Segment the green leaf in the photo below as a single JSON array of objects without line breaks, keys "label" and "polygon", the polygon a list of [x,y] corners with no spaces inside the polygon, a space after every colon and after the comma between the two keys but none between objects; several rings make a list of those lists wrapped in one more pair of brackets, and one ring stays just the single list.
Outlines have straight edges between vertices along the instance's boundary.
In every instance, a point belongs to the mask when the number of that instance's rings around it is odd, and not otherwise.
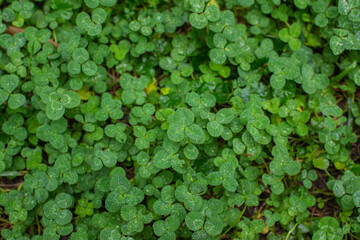
[{"label": "green leaf", "polygon": [[335,55],[338,55],[342,53],[345,49],[346,48],[344,44],[341,39],[337,36],[332,36],[329,43],[330,45],[330,47],[332,51]]},{"label": "green leaf", "polygon": [[186,127],[185,130],[186,135],[191,139],[196,141],[202,139],[204,134],[202,128],[196,124],[192,124],[192,125]]},{"label": "green leaf", "polygon": [[0,104],[2,104],[8,99],[9,95],[5,90],[1,89],[0,90]]},{"label": "green leaf", "polygon": [[315,24],[320,27],[326,27],[327,23],[328,25],[328,20],[325,14],[323,13],[318,14],[315,18]]},{"label": "green leaf", "polygon": [[90,16],[86,13],[84,12],[82,12],[77,15],[76,22],[77,26],[83,29],[89,28],[87,27],[90,25],[91,21]]},{"label": "green leaf", "polygon": [[211,49],[209,52],[209,57],[212,62],[216,64],[224,64],[226,62],[227,58],[226,53],[221,49],[217,49],[218,48],[214,49]]},{"label": "green leaf", "polygon": [[205,223],[204,228],[207,233],[212,236],[216,236],[216,235],[220,234],[223,228],[223,224],[220,218],[207,218]]},{"label": "green leaf", "polygon": [[186,215],[185,220],[186,225],[190,230],[195,231],[199,230],[203,225],[204,223],[204,216],[199,212],[191,211],[193,212],[190,212]]},{"label": "green leaf", "polygon": [[46,114],[49,119],[53,120],[57,120],[61,118],[64,114],[65,113],[65,109],[61,103],[57,101],[51,101],[46,107]]},{"label": "green leaf", "polygon": [[205,6],[205,2],[202,0],[189,0],[190,10],[193,12],[200,13],[204,10]]},{"label": "green leaf", "polygon": [[116,5],[117,1],[118,0],[100,0],[101,5],[105,6],[106,7],[112,7]]},{"label": "green leaf", "polygon": [[335,104],[332,104],[320,103],[320,109],[323,114],[327,116],[331,115],[329,116],[340,117],[342,114],[342,109]]},{"label": "green leaf", "polygon": [[221,124],[217,121],[212,121],[207,124],[207,129],[210,135],[214,137],[218,137],[223,133],[224,129],[223,125]]},{"label": "green leaf", "polygon": [[91,14],[92,21],[98,24],[102,24],[106,19],[106,13],[104,9],[100,8],[97,8],[92,11],[92,16]]},{"label": "green leaf", "polygon": [[360,205],[360,191],[358,191],[354,193],[353,196],[354,203],[356,207],[359,207]]},{"label": "green leaf", "polygon": [[221,12],[219,8],[216,4],[210,4],[212,5],[207,5],[206,10],[205,8],[204,14],[207,19],[212,22],[215,22],[219,20],[221,16]]},{"label": "green leaf", "polygon": [[278,74],[273,74],[270,79],[270,83],[273,88],[276,89],[282,89],[285,85],[286,81],[284,77],[282,75]]},{"label": "green leaf", "polygon": [[85,62],[82,66],[82,71],[88,76],[93,76],[97,73],[98,69],[97,65],[92,61],[89,61]]},{"label": "green leaf", "polygon": [[294,51],[296,51],[300,49],[302,44],[300,40],[296,38],[291,38],[289,41],[289,47]]},{"label": "green leaf", "polygon": [[335,196],[338,197],[340,197],[344,195],[345,193],[345,189],[341,181],[336,181],[333,187],[333,191]]},{"label": "green leaf", "polygon": [[73,75],[79,74],[81,71],[81,64],[78,62],[74,61],[70,61],[67,66],[68,72]]},{"label": "green leaf", "polygon": [[100,3],[99,4],[99,0],[85,0],[84,2],[87,7],[92,8],[96,8],[98,7]]},{"label": "green leaf", "polygon": [[181,127],[181,125],[173,124],[168,128],[167,133],[167,137],[168,135],[169,139],[175,142],[179,142],[183,140],[185,136],[185,134],[184,127]]},{"label": "green leaf", "polygon": [[195,160],[197,157],[199,153],[199,151],[196,146],[192,144],[188,144],[184,149],[184,153],[187,158],[190,159]]},{"label": "green leaf", "polygon": [[240,141],[242,140],[238,138],[234,138],[233,141],[233,149],[235,153],[239,155],[243,154],[244,150],[245,152],[245,147],[246,147],[242,141]]},{"label": "green leaf", "polygon": [[84,63],[89,59],[89,55],[88,51],[84,48],[78,48],[76,49],[75,49],[72,55],[73,60],[77,63],[83,64]]},{"label": "green leaf", "polygon": [[198,29],[202,29],[207,26],[208,22],[208,20],[204,14],[191,13],[189,17],[190,24],[195,28]]},{"label": "green leaf", "polygon": [[81,101],[80,97],[76,92],[70,91],[66,91],[61,97],[60,102],[61,100],[62,105],[66,108],[73,108],[79,105]]},{"label": "green leaf", "polygon": [[154,157],[154,163],[157,168],[161,169],[165,169],[170,168],[171,164],[171,157],[169,153],[164,150],[160,150],[162,151],[157,152]]},{"label": "green leaf", "polygon": [[9,100],[8,104],[11,109],[16,109],[20,107],[25,104],[26,100],[25,96],[21,94],[12,94],[9,99]]},{"label": "green leaf", "polygon": [[18,76],[16,75],[10,74],[12,75],[4,75],[0,77],[0,87],[8,93],[10,93],[14,91],[17,87],[19,84],[20,80]]}]

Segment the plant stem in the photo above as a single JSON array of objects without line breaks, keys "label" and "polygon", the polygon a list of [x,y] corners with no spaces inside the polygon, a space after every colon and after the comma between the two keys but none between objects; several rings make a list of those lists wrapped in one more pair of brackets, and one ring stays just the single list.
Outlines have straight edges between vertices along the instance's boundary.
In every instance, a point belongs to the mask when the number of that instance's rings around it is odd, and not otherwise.
[{"label": "plant stem", "polygon": [[237,222],[239,222],[245,211],[247,207],[246,205],[245,205],[241,213],[231,226],[224,232],[220,235],[220,239],[225,235],[234,227]]},{"label": "plant stem", "polygon": [[0,217],[0,222],[8,223],[11,224],[11,222],[5,219],[1,219]]},{"label": "plant stem", "polygon": [[38,235],[41,235],[41,228],[38,217],[36,214],[36,222],[38,230]]},{"label": "plant stem", "polygon": [[334,179],[335,179],[326,169],[324,170],[326,174],[327,174],[329,178]]},{"label": "plant stem", "polygon": [[0,177],[10,177],[21,176],[25,175],[23,173],[15,171],[6,171],[8,172],[4,172],[0,173]]},{"label": "plant stem", "polygon": [[356,236],[350,232],[348,233],[351,237],[352,238],[359,240],[360,240],[360,238]]},{"label": "plant stem", "polygon": [[351,110],[351,106],[353,102],[353,96],[355,95],[352,95],[352,97],[348,96],[347,100],[348,116],[348,121],[347,126],[352,126],[353,120]]},{"label": "plant stem", "polygon": [[309,221],[317,219],[321,219],[321,217],[315,217],[311,218],[305,219],[304,220],[297,222],[294,226],[288,233],[286,236],[285,240],[288,240],[290,236],[290,235],[296,228],[300,223],[307,221]]},{"label": "plant stem", "polygon": [[20,190],[24,184],[24,182],[22,182],[17,189],[19,192]]},{"label": "plant stem", "polygon": [[330,192],[316,191],[310,193],[313,194],[320,194],[328,196],[334,196],[334,194]]},{"label": "plant stem", "polygon": [[355,60],[348,68],[344,70],[336,76],[330,79],[331,83],[337,82],[339,81],[347,75],[352,71],[356,69],[357,63]]},{"label": "plant stem", "polygon": [[31,80],[30,72],[31,73],[32,60],[33,56],[34,46],[37,40],[35,40],[31,48],[30,56],[29,57],[29,61],[28,74],[30,77]]},{"label": "plant stem", "polygon": [[[55,30],[53,30],[54,43],[57,45],[57,39]],[[55,46],[53,43],[54,47],[55,47]]]},{"label": "plant stem", "polygon": [[263,158],[265,168],[266,168],[268,174],[270,174],[270,171],[268,166],[265,160]]}]

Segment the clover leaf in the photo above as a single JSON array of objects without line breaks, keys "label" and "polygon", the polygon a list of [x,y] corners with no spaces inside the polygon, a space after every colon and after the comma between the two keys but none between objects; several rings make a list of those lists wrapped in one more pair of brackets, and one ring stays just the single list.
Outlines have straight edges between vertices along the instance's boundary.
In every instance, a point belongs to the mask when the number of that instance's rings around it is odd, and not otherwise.
[{"label": "clover leaf", "polygon": [[185,222],[187,226],[190,230],[195,231],[200,230],[203,225],[205,220],[203,215],[199,212],[191,211],[186,215]]},{"label": "clover leaf", "polygon": [[321,90],[327,87],[329,83],[329,81],[326,75],[322,74],[315,74],[313,69],[310,65],[306,64],[305,63],[302,67],[301,74],[301,78],[302,86],[305,92],[309,94],[314,94],[317,90]]},{"label": "clover leaf", "polygon": [[359,21],[358,16],[358,12],[359,6],[357,2],[356,1],[340,0],[338,6],[338,10],[341,15],[346,15],[348,16],[350,21],[358,22]]},{"label": "clover leaf", "polygon": [[24,120],[23,116],[19,114],[14,114],[16,115],[12,115],[4,124],[3,122],[2,128],[3,132],[9,135],[13,135],[16,138],[21,141],[24,141],[27,137],[28,134],[26,129],[23,127],[21,126],[24,124]]},{"label": "clover leaf", "polygon": [[127,137],[127,136],[124,132],[126,128],[126,125],[122,123],[117,123],[116,125],[114,124],[110,124],[105,127],[105,133],[108,137],[113,138],[115,138],[118,142],[123,143],[126,141]]},{"label": "clover leaf", "polygon": [[167,131],[167,136],[168,134],[169,139],[175,142],[179,142],[183,140],[186,136],[190,138],[192,140],[200,140],[204,135],[202,128],[198,125],[194,123],[194,115],[189,109],[183,108],[179,108],[172,116],[169,127]]},{"label": "clover leaf", "polygon": [[284,87],[286,83],[286,80],[293,80],[297,78],[300,74],[300,70],[298,66],[291,66],[287,64],[287,60],[286,58],[278,57],[274,57],[269,60],[269,70],[274,73],[273,74],[270,79],[270,83],[272,87],[276,89],[280,89]]},{"label": "clover leaf", "polygon": [[80,97],[76,92],[67,90],[60,88],[56,90],[53,88],[48,87],[43,89],[39,88],[35,91],[38,91],[40,96],[42,100],[46,105],[46,109],[45,111],[48,118],[52,120],[58,120],[62,117],[65,112],[65,109],[75,108],[79,105],[81,101]]},{"label": "clover leaf", "polygon": [[210,135],[214,137],[218,137],[224,132],[224,128],[223,124],[228,124],[236,117],[236,113],[233,109],[229,108],[225,109],[222,109],[217,112],[216,115],[213,115],[209,117],[210,119],[208,120],[210,120],[207,125],[207,129]]},{"label": "clover leaf", "polygon": [[19,85],[20,81],[19,77],[16,75],[4,75],[0,77],[0,103],[2,104],[6,101],[8,101],[8,107],[12,109],[16,109],[20,107],[25,103],[26,99],[24,95],[19,93],[12,93],[17,87]]},{"label": "clover leaf", "polygon": [[298,39],[301,33],[301,27],[300,23],[296,22],[295,22],[288,28],[284,28],[279,31],[279,38],[283,41],[288,43],[290,48],[294,51],[296,51],[300,49],[302,44],[300,40]]},{"label": "clover leaf", "polygon": [[314,233],[314,239],[320,239],[324,237],[328,238],[341,239],[343,235],[343,231],[342,230],[339,226],[339,224],[337,220],[335,218],[327,216],[321,219],[318,224],[319,228],[319,230]]},{"label": "clover leaf", "polygon": [[[227,59],[228,58],[232,58],[237,57],[240,51],[241,47],[243,47],[245,44],[242,39],[230,39],[226,33],[216,33],[213,38],[213,43],[216,48],[211,49],[209,52],[209,57],[212,62],[216,64],[224,64]],[[232,31],[236,32],[236,28]],[[238,41],[233,41],[236,40]],[[228,42],[229,39],[229,43]]]},{"label": "clover leaf", "polygon": [[153,120],[152,114],[153,115],[155,112],[155,106],[149,103],[147,103],[142,106],[142,107],[135,106],[137,107],[132,108],[130,115],[130,119],[129,121],[131,125],[135,125],[138,123],[140,123],[146,125],[150,124]]},{"label": "clover leaf", "polygon": [[149,82],[150,80],[149,78],[145,76],[141,76],[141,77],[137,79],[130,75],[131,74],[124,73],[120,78],[120,84],[121,86],[124,90],[121,97],[124,104],[131,104],[135,102],[137,105],[141,105],[144,103],[145,99],[145,92],[143,91]]},{"label": "clover leaf", "polygon": [[36,131],[36,135],[39,139],[43,141],[50,142],[50,143],[54,148],[59,149],[65,146],[66,142],[65,138],[63,134],[66,131],[67,127],[67,121],[63,118],[60,119],[55,121],[53,121],[49,124],[45,124],[38,127]]},{"label": "clover leaf", "polygon": [[360,171],[357,145],[360,122],[359,99],[360,71],[358,65],[360,45],[359,37],[360,5],[359,0],[292,0],[208,0],[140,1],[94,0],[75,1],[63,0],[44,1],[12,0],[1,5],[0,40],[0,211],[1,237],[5,239],[35,240],[42,239],[188,239],[257,239],[265,237],[272,239],[351,239],[360,237]]},{"label": "clover leaf", "polygon": [[156,135],[154,131],[152,130],[147,131],[145,127],[143,126],[134,126],[134,134],[136,137],[135,144],[140,150],[143,149],[147,149],[150,145],[150,143],[155,141],[156,139]]},{"label": "clover leaf", "polygon": [[84,30],[91,36],[95,36],[100,34],[102,30],[102,25],[101,25],[106,19],[106,12],[104,9],[100,8],[96,8],[92,11],[91,15],[91,19],[90,17],[86,12],[82,12],[77,15],[76,19],[76,23],[78,27]]},{"label": "clover leaf", "polygon": [[165,238],[173,238],[175,237],[175,233],[173,232],[178,229],[180,225],[180,221],[178,217],[176,216],[170,216],[163,220],[159,220],[155,222],[154,221],[153,228],[156,235]]},{"label": "clover leaf", "polygon": [[121,101],[118,99],[113,99],[112,95],[108,93],[104,93],[102,97],[100,107],[101,107],[95,114],[95,118],[99,121],[105,121],[109,118],[114,119],[120,119],[122,118],[124,114],[121,109],[122,105]]},{"label": "clover leaf", "polygon": [[61,193],[56,196],[55,200],[51,200],[45,203],[43,209],[44,207],[44,213],[45,217],[51,220],[54,220],[57,225],[62,226],[68,224],[72,219],[72,214],[67,208],[71,207],[73,203],[73,199],[72,199],[71,195],[65,193]]}]

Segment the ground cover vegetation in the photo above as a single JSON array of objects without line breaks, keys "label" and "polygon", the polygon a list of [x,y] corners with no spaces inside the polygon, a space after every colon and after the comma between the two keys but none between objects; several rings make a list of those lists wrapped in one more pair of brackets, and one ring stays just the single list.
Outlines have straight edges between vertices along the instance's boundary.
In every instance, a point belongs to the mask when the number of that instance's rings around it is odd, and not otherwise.
[{"label": "ground cover vegetation", "polygon": [[0,0],[0,225],[2,239],[14,240],[67,239],[75,240],[186,239],[208,240],[215,239],[316,239],[360,239],[360,175],[358,133],[360,122],[359,100],[360,70],[360,0],[209,0]]}]

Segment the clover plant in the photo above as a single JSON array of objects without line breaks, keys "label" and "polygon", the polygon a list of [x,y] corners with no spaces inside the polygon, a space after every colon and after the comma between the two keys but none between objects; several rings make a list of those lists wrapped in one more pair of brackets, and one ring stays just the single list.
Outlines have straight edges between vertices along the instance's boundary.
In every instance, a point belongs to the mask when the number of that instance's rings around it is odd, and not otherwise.
[{"label": "clover plant", "polygon": [[0,2],[0,225],[2,239],[16,240],[67,239],[73,240],[188,239],[208,240],[217,239],[286,239],[360,239],[360,188],[359,141],[360,113],[359,108],[360,60],[360,2],[356,0],[151,0],[147,1],[89,0],[80,1],[64,0],[39,1],[21,0],[5,0]]}]

